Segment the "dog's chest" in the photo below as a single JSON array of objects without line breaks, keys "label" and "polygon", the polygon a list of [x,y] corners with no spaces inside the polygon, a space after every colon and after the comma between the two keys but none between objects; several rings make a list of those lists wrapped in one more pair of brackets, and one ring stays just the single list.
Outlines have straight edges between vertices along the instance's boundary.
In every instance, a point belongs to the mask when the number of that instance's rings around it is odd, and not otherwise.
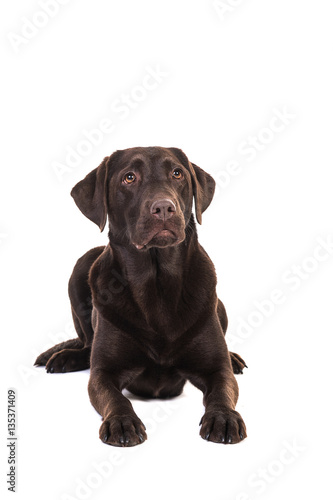
[{"label": "dog's chest", "polygon": [[167,279],[156,279],[155,277],[142,282],[140,287],[135,286],[131,291],[128,299],[136,313],[137,318],[141,317],[142,321],[146,324],[149,330],[169,336],[176,335],[178,331],[183,329],[186,320],[182,310],[182,286],[177,279],[170,277]]}]

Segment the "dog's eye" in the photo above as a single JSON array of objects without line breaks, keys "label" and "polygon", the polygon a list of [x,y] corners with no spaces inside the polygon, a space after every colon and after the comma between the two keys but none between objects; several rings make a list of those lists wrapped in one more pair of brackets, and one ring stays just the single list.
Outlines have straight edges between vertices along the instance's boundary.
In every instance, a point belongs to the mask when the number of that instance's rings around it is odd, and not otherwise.
[{"label": "dog's eye", "polygon": [[173,170],[172,176],[176,179],[178,179],[178,180],[183,178],[183,173],[181,169],[176,168],[176,169]]},{"label": "dog's eye", "polygon": [[123,178],[123,183],[128,184],[129,184],[133,183],[136,179],[136,175],[132,172],[129,172],[125,174]]}]

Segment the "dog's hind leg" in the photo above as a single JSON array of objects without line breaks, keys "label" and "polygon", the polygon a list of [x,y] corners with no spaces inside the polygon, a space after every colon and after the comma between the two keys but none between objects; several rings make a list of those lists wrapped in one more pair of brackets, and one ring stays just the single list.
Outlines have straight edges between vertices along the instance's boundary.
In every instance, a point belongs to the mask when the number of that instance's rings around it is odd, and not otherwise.
[{"label": "dog's hind leg", "polygon": [[[234,374],[243,374],[243,369],[247,366],[244,360],[237,353],[229,352],[229,353]],[[226,311],[224,306],[222,302],[218,299],[217,311],[219,319],[224,335],[226,335],[227,325],[228,327],[228,320]]]},{"label": "dog's hind leg", "polygon": [[89,368],[90,364],[90,353],[94,334],[91,322],[91,313],[92,309],[91,294],[90,288],[88,282],[89,269],[94,261],[103,251],[104,247],[98,247],[89,251],[77,261],[70,279],[68,288],[72,309],[73,322],[78,335],[78,339],[73,339],[56,345],[38,356],[34,365],[44,366],[45,364],[47,372],[54,373],[83,370]]},{"label": "dog's hind leg", "polygon": [[82,339],[86,339],[86,336],[81,326],[80,321],[75,312],[72,310],[74,324],[79,337],[79,338],[66,341],[56,345],[40,355],[36,360],[35,365],[41,366],[46,365],[47,372],[51,373],[55,373],[84,370],[90,367],[90,358],[91,346],[88,341],[86,346]]},{"label": "dog's hind leg", "polygon": [[241,357],[241,356],[236,353],[228,351],[231,359],[231,361],[234,374],[243,374],[243,370],[246,366],[247,369],[247,366],[245,362]]},{"label": "dog's hind leg", "polygon": [[[90,322],[82,324],[81,320],[77,316],[73,309],[72,310],[73,320],[79,339],[75,339],[77,341],[77,347],[64,346],[65,348],[54,353],[49,359],[46,364],[46,371],[49,373],[62,373],[87,369],[90,367],[91,340],[89,342],[89,337],[93,335],[92,330],[87,332],[91,326]],[[80,340],[84,338],[84,342]]]},{"label": "dog's hind leg", "polygon": [[60,343],[52,347],[38,356],[34,364],[36,366],[45,366],[49,360],[54,354],[59,352],[65,349],[78,349],[83,348],[83,342],[78,338],[74,339],[71,339]]},{"label": "dog's hind leg", "polygon": [[226,333],[228,325],[228,319],[225,307],[224,306],[224,305],[220,299],[218,299],[217,312],[218,316],[224,335],[226,335]]},{"label": "dog's hind leg", "polygon": [[73,371],[77,371],[87,369],[90,367],[90,359],[91,347],[84,347],[80,349],[65,349],[59,352],[54,354],[49,360],[46,365],[46,369],[48,373],[63,373]]}]

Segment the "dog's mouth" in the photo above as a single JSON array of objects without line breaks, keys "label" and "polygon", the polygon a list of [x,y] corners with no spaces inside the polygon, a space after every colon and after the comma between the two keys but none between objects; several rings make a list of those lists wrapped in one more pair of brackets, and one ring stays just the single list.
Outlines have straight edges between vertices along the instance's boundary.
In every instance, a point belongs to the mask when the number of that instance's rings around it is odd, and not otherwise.
[{"label": "dog's mouth", "polygon": [[184,240],[184,236],[183,238],[178,235],[172,230],[164,228],[156,232],[145,241],[141,243],[134,243],[135,247],[139,250],[145,249],[153,247],[163,248],[168,246],[172,246],[176,245],[180,243]]}]

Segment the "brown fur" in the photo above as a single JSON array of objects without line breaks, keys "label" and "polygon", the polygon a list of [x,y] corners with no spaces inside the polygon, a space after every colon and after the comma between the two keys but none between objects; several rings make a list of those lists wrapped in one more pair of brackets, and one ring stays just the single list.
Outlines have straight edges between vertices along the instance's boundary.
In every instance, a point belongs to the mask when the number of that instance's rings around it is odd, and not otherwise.
[{"label": "brown fur", "polygon": [[137,395],[147,398],[167,398],[180,395],[187,380],[203,391],[206,410],[201,422],[200,434],[204,439],[222,443],[237,443],[246,437],[246,428],[241,416],[235,410],[238,394],[238,386],[233,373],[242,373],[245,363],[239,355],[228,351],[224,337],[227,326],[227,316],[223,304],[216,296],[216,278],[214,266],[198,241],[192,209],[193,197],[195,201],[197,222],[201,223],[202,214],[213,198],[215,183],[211,176],[189,161],[181,149],[153,147],[149,148],[135,148],[115,152],[73,188],[72,195],[80,210],[102,230],[109,219],[109,242],[107,246],[92,249],[78,260],[69,282],[69,293],[75,327],[79,338],[60,344],[40,355],[36,361],[36,365],[45,365],[48,372],[65,372],[90,368],[89,395],[93,405],[103,418],[99,437],[106,443],[118,446],[133,446],[146,440],[145,427],[134,411],[130,402],[121,392],[125,388]]}]

